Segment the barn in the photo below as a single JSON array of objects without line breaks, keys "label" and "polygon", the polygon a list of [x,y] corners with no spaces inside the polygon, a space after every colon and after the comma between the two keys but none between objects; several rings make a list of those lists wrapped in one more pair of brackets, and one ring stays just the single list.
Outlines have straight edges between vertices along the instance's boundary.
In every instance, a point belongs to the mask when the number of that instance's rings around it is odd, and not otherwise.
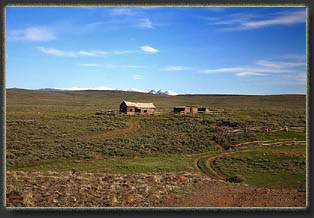
[{"label": "barn", "polygon": [[209,113],[210,111],[211,110],[207,107],[190,106],[175,106],[174,109],[174,113],[186,114],[190,114],[205,113]]},{"label": "barn", "polygon": [[191,113],[193,114],[198,112],[198,107],[194,106],[175,106],[174,109],[174,113],[178,113],[185,114]]},{"label": "barn", "polygon": [[123,101],[120,105],[120,113],[125,113],[130,115],[139,114],[154,114],[156,108],[153,103],[136,103],[127,101]]},{"label": "barn", "polygon": [[203,113],[207,114],[210,113],[210,108],[206,107],[199,107],[198,109],[198,113]]},{"label": "barn", "polygon": [[184,106],[175,106],[174,109],[174,113],[183,113],[183,114],[187,113],[187,108]]}]

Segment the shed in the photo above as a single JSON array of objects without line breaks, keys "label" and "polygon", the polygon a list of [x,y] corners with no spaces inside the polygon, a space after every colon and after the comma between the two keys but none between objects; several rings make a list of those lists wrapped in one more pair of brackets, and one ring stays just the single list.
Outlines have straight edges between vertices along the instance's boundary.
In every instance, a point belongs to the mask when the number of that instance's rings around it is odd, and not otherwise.
[{"label": "shed", "polygon": [[186,106],[175,106],[174,109],[174,113],[185,113],[183,114],[187,113],[187,109]]},{"label": "shed", "polygon": [[127,101],[123,101],[120,105],[120,113],[125,113],[130,115],[139,114],[154,114],[156,108],[153,103],[136,103]]},{"label": "shed", "polygon": [[198,113],[198,107],[196,106],[187,106],[188,112],[188,113],[192,113],[193,114]]},{"label": "shed", "polygon": [[202,107],[198,108],[198,113],[203,113],[207,114],[210,113],[210,108],[208,107]]},{"label": "shed", "polygon": [[206,113],[210,113],[210,109],[207,107],[190,106],[175,106],[174,109],[174,113],[189,114]]}]

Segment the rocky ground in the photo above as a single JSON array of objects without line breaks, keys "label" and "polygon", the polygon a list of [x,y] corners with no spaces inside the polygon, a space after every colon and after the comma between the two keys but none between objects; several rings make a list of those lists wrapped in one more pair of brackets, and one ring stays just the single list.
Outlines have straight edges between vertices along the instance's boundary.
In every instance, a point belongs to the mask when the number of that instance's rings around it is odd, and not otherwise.
[{"label": "rocky ground", "polygon": [[240,184],[234,184],[215,181],[210,182],[199,185],[193,193],[185,194],[179,199],[171,199],[164,203],[167,207],[176,207],[180,205],[182,207],[302,207],[306,208],[306,192],[303,190],[270,189],[264,188],[257,188],[244,185]]},{"label": "rocky ground", "polygon": [[6,206],[9,207],[306,207],[306,194],[304,190],[276,190],[261,188],[256,188],[243,185],[226,183],[214,180],[198,173],[176,173],[154,174],[100,174],[81,172],[66,172],[62,173],[52,172],[31,172],[13,171],[7,172],[6,183]]}]

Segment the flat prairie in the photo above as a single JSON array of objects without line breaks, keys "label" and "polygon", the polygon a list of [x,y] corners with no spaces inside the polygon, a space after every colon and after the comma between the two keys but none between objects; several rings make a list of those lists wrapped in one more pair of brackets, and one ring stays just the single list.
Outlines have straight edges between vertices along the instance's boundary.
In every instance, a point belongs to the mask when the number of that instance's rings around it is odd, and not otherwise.
[{"label": "flat prairie", "polygon": [[[306,156],[307,152],[306,133],[306,95],[184,95],[172,96],[120,91],[47,91],[16,89],[6,89],[6,206],[11,208],[28,207],[180,207],[306,207],[307,187],[306,183],[307,167]],[[150,102],[155,104],[157,113],[153,115],[136,115],[132,116],[118,113],[120,104],[124,100],[135,102]],[[173,107],[180,105],[208,106],[212,112],[208,114],[192,114],[181,115],[173,113]]]}]

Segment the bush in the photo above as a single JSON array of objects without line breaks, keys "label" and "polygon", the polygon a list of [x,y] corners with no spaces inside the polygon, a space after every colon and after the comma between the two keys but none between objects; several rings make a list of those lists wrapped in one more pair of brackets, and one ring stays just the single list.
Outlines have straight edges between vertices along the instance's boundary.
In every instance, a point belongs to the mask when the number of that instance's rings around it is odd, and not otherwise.
[{"label": "bush", "polygon": [[244,182],[245,179],[240,175],[235,175],[230,177],[226,180],[229,182],[234,183],[240,183]]}]

